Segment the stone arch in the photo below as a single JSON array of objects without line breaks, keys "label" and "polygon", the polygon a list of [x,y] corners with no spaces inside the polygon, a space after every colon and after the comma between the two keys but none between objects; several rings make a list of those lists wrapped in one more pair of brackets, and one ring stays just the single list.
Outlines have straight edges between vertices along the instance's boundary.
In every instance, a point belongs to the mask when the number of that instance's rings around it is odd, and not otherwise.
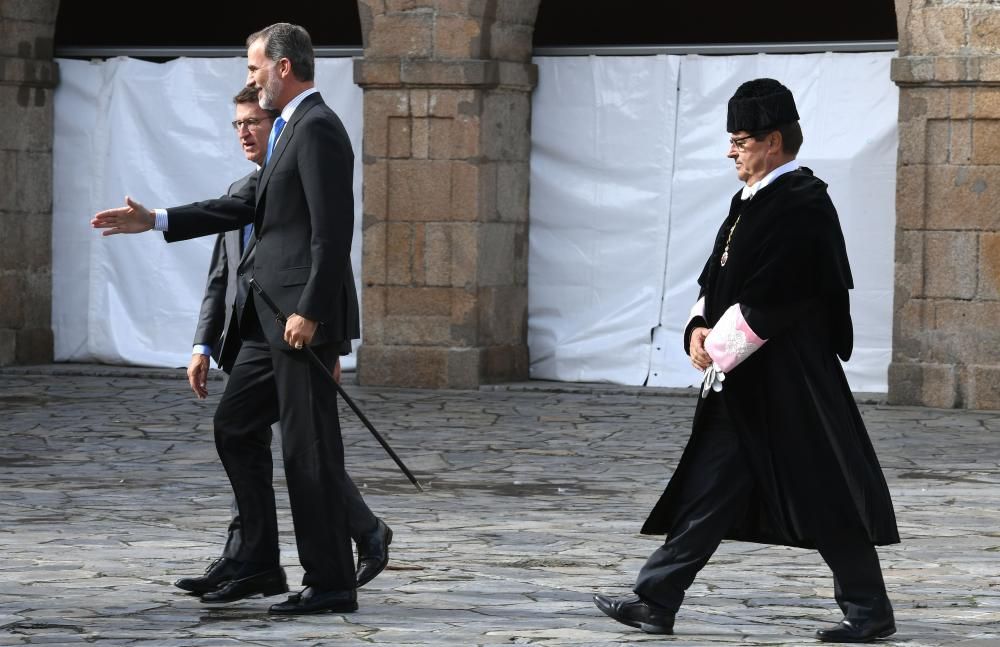
[{"label": "stone arch", "polygon": [[53,59],[54,30],[59,0],[34,0],[30,2],[0,2],[0,113],[5,117],[0,123],[0,285],[0,365],[42,363],[52,361],[53,345],[51,325],[51,274],[53,93],[58,81],[58,69]]}]

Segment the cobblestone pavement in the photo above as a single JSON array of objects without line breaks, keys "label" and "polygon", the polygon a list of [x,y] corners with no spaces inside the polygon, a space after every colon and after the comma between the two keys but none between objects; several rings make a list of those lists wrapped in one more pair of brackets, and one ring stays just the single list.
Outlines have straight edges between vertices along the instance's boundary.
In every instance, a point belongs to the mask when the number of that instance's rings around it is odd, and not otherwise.
[{"label": "cobblestone pavement", "polygon": [[[690,590],[672,637],[649,636],[612,622],[591,605],[592,591],[624,595],[658,539],[637,534],[642,521],[668,479],[688,434],[694,399],[686,393],[647,389],[542,384],[512,385],[474,392],[346,387],[427,489],[417,493],[345,405],[341,407],[349,469],[371,506],[395,531],[389,568],[359,593],[359,612],[291,618],[269,617],[265,609],[282,596],[210,607],[172,587],[175,578],[200,572],[220,552],[231,497],[211,439],[211,416],[223,382],[211,381],[212,396],[205,402],[194,401],[180,372],[57,366],[0,370],[0,645],[104,643],[122,645],[374,645],[424,646],[529,645],[812,645],[814,629],[838,621],[830,574],[815,552],[726,541]],[[862,409],[894,498],[903,544],[879,549],[900,632],[882,644],[1000,646],[1000,413],[891,407],[868,403]],[[281,475],[277,483],[284,563],[294,590],[301,578]]]}]

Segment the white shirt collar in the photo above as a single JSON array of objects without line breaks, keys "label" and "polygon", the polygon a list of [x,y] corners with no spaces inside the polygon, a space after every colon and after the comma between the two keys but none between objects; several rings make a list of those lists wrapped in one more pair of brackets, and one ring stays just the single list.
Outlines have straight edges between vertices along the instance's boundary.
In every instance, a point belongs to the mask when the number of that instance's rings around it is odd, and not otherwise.
[{"label": "white shirt collar", "polygon": [[763,178],[754,184],[745,186],[742,190],[741,199],[745,200],[752,197],[761,189],[765,187],[784,174],[795,170],[799,168],[799,164],[796,160],[793,160],[774,169]]},{"label": "white shirt collar", "polygon": [[318,88],[312,87],[302,92],[291,100],[282,110],[280,116],[287,123],[291,118],[295,110],[305,98],[314,93],[318,92]]}]

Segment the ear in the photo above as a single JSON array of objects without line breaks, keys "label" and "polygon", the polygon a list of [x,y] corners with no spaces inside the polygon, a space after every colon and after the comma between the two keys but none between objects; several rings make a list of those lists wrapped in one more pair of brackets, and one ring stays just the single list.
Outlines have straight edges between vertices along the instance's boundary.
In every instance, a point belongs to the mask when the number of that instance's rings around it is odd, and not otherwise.
[{"label": "ear", "polygon": [[291,61],[287,58],[282,58],[277,62],[277,66],[276,68],[282,79],[286,78],[291,75],[292,70]]},{"label": "ear", "polygon": [[783,138],[780,131],[776,130],[769,134],[769,141],[768,152],[779,154],[783,151]]}]

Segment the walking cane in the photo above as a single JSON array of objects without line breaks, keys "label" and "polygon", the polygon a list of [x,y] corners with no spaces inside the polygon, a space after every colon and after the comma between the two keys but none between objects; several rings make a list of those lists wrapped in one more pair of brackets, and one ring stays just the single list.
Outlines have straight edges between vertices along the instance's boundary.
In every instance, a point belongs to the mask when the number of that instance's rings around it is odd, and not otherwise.
[{"label": "walking cane", "polygon": [[[302,350],[306,352],[310,360],[333,385],[344,401],[348,404],[358,417],[418,491],[423,492],[423,488],[387,442],[374,427],[364,414],[334,378],[328,369],[309,346],[305,346]],[[256,281],[252,277],[249,283],[271,311],[282,326],[286,324],[287,318]]]}]

